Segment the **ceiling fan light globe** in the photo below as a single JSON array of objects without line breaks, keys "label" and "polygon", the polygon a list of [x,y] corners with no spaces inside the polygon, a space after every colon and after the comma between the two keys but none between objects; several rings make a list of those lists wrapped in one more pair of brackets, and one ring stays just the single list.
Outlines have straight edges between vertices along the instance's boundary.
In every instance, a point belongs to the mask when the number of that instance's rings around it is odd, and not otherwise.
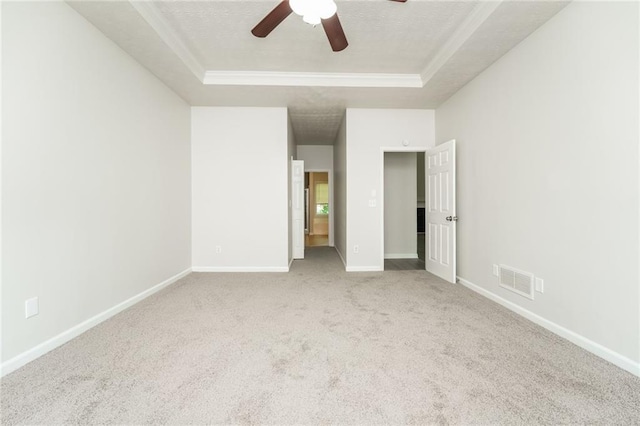
[{"label": "ceiling fan light globe", "polygon": [[295,13],[300,16],[304,16],[309,10],[310,1],[308,0],[289,0],[289,5],[293,11]]},{"label": "ceiling fan light globe", "polygon": [[337,11],[337,6],[335,2],[331,0],[327,0],[329,1],[324,1],[320,2],[319,6],[321,6],[318,11],[319,13],[318,14],[321,19],[327,19],[333,16]]},{"label": "ceiling fan light globe", "polygon": [[303,16],[303,21],[309,24],[314,26],[319,24],[321,23],[321,19],[319,16],[315,15],[308,14]]}]

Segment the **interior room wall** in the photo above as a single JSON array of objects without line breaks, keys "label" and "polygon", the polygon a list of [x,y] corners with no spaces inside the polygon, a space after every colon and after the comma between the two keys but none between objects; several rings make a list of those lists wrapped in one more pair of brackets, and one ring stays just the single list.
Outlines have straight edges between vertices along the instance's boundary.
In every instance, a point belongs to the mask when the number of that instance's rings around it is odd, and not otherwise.
[{"label": "interior room wall", "polygon": [[192,107],[192,155],[193,269],[200,271],[287,271],[289,262],[289,231],[288,214],[289,174],[287,108],[206,107]]},{"label": "interior room wall", "polygon": [[418,258],[417,249],[417,167],[416,152],[386,152],[384,157],[384,259]]},{"label": "interior room wall", "polygon": [[[2,150],[2,360],[3,375],[82,332],[189,271],[191,263],[190,244],[190,107],[64,2],[2,2]],[[39,298],[39,314],[25,320],[25,299]]]},{"label": "interior room wall", "polygon": [[[638,259],[638,226],[639,210],[638,163],[639,118],[638,95],[639,12],[637,2],[573,2],[437,109],[437,141],[458,140],[458,275],[472,288],[504,304],[620,366],[640,374],[640,325]],[[506,264],[544,278],[544,293],[536,293],[533,301],[501,288],[492,273],[492,264]]]},{"label": "interior room wall", "polygon": [[305,161],[305,170],[333,170],[333,146],[317,145],[299,145],[297,148],[297,159]]},{"label": "interior room wall", "polygon": [[348,172],[347,189],[348,193],[347,204],[348,215],[347,220],[348,245],[349,257],[346,270],[353,271],[369,271],[384,270],[383,224],[383,205],[380,194],[383,190],[383,150],[404,151],[408,152],[427,149],[435,145],[435,115],[433,110],[409,109],[361,109],[347,108],[346,113],[346,165]]},{"label": "interior room wall", "polygon": [[333,188],[334,192],[333,203],[333,210],[334,214],[331,220],[334,231],[334,242],[336,250],[341,258],[346,268],[349,258],[349,254],[347,250],[347,160],[346,137],[346,114],[342,120],[335,140],[333,146]]}]

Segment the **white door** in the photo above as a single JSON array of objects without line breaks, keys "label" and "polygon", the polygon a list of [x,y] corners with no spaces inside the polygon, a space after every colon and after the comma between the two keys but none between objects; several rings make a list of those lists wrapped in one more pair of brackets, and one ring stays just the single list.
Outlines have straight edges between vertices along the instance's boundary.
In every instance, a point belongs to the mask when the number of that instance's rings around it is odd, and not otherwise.
[{"label": "white door", "polygon": [[304,259],[304,251],[305,243],[304,239],[305,233],[305,210],[304,206],[305,202],[304,177],[304,161],[300,160],[291,160],[292,162],[292,223],[292,240],[293,248],[292,250],[294,259]]},{"label": "white door", "polygon": [[452,283],[456,283],[456,228],[455,183],[455,140],[451,140],[427,151],[425,155],[425,186],[427,190],[426,216],[425,261],[426,270]]}]

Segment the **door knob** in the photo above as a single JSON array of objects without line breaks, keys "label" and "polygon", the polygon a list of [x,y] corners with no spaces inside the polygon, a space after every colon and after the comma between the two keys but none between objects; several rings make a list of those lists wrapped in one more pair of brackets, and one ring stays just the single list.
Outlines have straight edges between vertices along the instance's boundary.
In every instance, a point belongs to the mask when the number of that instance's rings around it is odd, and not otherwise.
[{"label": "door knob", "polygon": [[446,220],[451,222],[452,221],[457,221],[458,219],[458,217],[456,216],[449,216],[445,218],[447,219]]}]

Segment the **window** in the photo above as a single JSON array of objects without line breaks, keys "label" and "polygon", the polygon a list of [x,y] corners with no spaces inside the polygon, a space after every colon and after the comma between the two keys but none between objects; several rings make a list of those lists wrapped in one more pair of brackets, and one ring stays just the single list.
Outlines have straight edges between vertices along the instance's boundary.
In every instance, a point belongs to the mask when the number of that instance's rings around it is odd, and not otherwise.
[{"label": "window", "polygon": [[329,211],[328,198],[328,184],[325,182],[315,183],[315,193],[316,211],[316,215],[328,215]]}]

